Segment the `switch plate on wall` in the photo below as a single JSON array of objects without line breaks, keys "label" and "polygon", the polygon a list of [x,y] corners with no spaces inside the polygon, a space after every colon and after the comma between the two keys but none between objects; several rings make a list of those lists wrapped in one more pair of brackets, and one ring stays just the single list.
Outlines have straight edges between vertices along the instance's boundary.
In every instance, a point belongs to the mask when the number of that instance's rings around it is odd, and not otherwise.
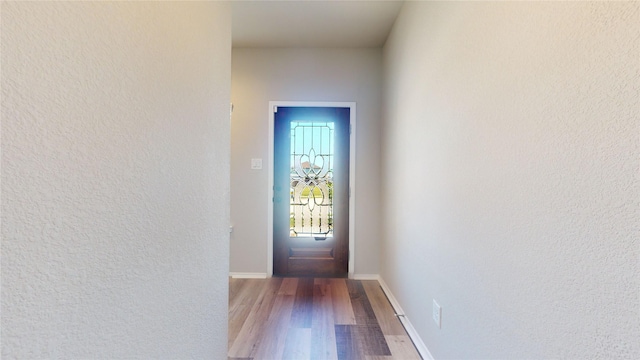
[{"label": "switch plate on wall", "polygon": [[435,323],[437,324],[438,328],[441,328],[441,315],[442,311],[440,306],[434,299],[433,302],[433,312],[432,316]]},{"label": "switch plate on wall", "polygon": [[255,170],[259,170],[262,169],[262,159],[260,158],[255,158],[251,159],[251,169]]}]

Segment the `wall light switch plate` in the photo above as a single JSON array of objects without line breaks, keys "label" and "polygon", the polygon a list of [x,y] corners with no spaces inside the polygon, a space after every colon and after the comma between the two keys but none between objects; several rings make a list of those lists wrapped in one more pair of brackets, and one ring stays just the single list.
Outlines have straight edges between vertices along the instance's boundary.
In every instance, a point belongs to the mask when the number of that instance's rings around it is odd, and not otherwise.
[{"label": "wall light switch plate", "polygon": [[255,158],[251,159],[251,169],[255,170],[259,170],[262,169],[262,159],[260,158]]}]

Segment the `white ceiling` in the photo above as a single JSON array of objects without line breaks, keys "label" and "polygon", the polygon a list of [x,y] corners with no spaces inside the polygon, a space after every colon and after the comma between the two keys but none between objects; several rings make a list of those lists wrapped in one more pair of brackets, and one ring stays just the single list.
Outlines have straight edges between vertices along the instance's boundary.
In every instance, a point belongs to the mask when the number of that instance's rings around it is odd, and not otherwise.
[{"label": "white ceiling", "polygon": [[310,0],[286,1],[264,1],[236,1],[232,2],[233,16],[232,35],[233,47],[379,47],[383,45],[402,6],[403,1],[333,0],[318,1]]}]

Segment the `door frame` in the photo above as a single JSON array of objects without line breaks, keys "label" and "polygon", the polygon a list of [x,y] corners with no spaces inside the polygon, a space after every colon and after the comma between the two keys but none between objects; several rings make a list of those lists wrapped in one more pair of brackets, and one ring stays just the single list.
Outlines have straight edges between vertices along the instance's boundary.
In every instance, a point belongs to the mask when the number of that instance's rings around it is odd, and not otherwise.
[{"label": "door frame", "polygon": [[268,162],[268,185],[267,192],[268,196],[267,243],[267,277],[273,276],[273,199],[274,195],[273,191],[274,183],[274,119],[275,107],[319,107],[330,108],[341,107],[350,109],[350,134],[349,138],[350,144],[349,183],[349,239],[348,278],[353,278],[354,273],[355,233],[355,180],[356,110],[356,102],[319,102],[297,101],[269,101],[269,139]]}]

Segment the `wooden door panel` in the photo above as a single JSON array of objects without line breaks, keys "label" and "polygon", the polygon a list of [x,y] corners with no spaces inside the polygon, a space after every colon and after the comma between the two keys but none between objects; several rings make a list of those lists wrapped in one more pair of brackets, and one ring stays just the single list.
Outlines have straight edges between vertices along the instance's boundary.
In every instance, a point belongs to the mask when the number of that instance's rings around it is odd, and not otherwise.
[{"label": "wooden door panel", "polygon": [[311,248],[300,248],[290,247],[290,259],[321,259],[325,260],[329,259],[333,259],[333,247]]},{"label": "wooden door panel", "polygon": [[348,271],[349,165],[349,134],[350,108],[279,107],[274,117],[274,235],[274,275],[285,276],[346,276]]}]

